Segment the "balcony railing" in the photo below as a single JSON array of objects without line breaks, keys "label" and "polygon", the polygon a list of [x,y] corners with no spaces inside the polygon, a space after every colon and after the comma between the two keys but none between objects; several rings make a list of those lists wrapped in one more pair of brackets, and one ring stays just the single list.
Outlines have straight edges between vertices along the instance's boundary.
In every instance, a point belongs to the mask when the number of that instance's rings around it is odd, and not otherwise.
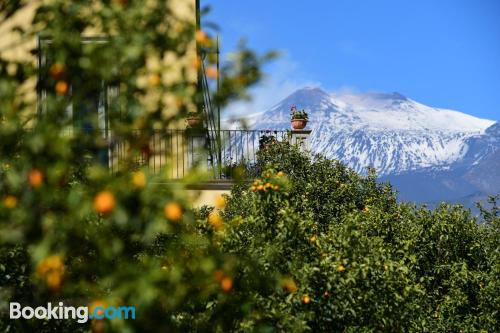
[{"label": "balcony railing", "polygon": [[[111,135],[107,138],[108,146],[108,164],[111,171],[116,173],[126,163],[132,163],[134,168],[146,167],[152,173],[166,172],[171,179],[181,179],[195,166],[207,171],[216,179],[229,179],[233,177],[235,170],[243,168],[246,174],[251,176],[257,172],[257,152],[262,148],[275,141],[285,141],[290,140],[290,131],[234,130],[222,130],[218,133],[211,133],[207,130],[182,130],[169,129],[154,132],[150,137],[149,142],[140,153],[131,158],[128,144]],[[211,145],[210,140],[220,135],[221,140],[220,150],[214,154],[210,154]],[[138,137],[141,132],[137,132]]]}]

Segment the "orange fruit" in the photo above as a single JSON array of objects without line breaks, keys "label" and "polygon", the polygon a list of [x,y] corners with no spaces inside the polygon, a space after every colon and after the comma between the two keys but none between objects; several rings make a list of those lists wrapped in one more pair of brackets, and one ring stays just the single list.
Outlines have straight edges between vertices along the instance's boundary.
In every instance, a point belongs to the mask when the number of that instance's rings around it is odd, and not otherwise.
[{"label": "orange fruit", "polygon": [[62,274],[56,271],[55,271],[47,274],[46,279],[47,286],[52,290],[59,290],[62,284]]},{"label": "orange fruit", "polygon": [[64,271],[64,266],[63,259],[58,255],[53,255],[44,259],[40,262],[38,264],[36,270],[38,275],[43,277],[47,275],[49,272],[54,271],[60,271],[60,272]]},{"label": "orange fruit", "polygon": [[43,183],[43,174],[40,170],[36,169],[32,169],[30,173],[28,179],[29,177],[29,182],[32,187],[35,188],[39,188]]},{"label": "orange fruit", "polygon": [[305,294],[304,296],[303,294],[302,302],[305,304],[309,304],[311,300],[309,295]]},{"label": "orange fruit", "polygon": [[225,292],[230,292],[233,286],[233,282],[231,278],[229,277],[225,277],[223,278],[222,279],[220,283],[221,287],[221,289]]},{"label": "orange fruit", "polygon": [[201,30],[197,30],[195,34],[195,40],[199,43],[203,45],[207,46],[211,44],[211,41],[207,33]]},{"label": "orange fruit", "polygon": [[161,76],[158,74],[151,74],[149,77],[149,82],[150,86],[159,86],[161,83]]},{"label": "orange fruit", "polygon": [[3,200],[3,203],[6,208],[11,209],[15,208],[17,205],[18,200],[17,199],[16,197],[11,195],[7,195]]},{"label": "orange fruit", "polygon": [[260,191],[264,189],[264,186],[262,185],[258,185],[257,187],[257,191],[258,190]]},{"label": "orange fruit", "polygon": [[39,277],[43,278],[47,284],[48,287],[53,290],[58,290],[61,286],[65,269],[62,257],[58,255],[52,255],[39,262],[36,268],[36,271]]},{"label": "orange fruit", "polygon": [[277,174],[278,177],[283,177],[285,175],[283,171],[279,171]]},{"label": "orange fruit", "polygon": [[103,214],[107,214],[111,212],[114,208],[116,204],[115,199],[115,198],[112,192],[105,190],[106,191],[102,191],[97,194],[94,200],[94,207],[97,212]]},{"label": "orange fruit", "polygon": [[183,211],[181,206],[178,203],[174,202],[170,202],[165,205],[164,210],[164,214],[167,219],[173,222],[178,222],[182,219],[183,215]]},{"label": "orange fruit", "polygon": [[195,69],[199,69],[201,66],[202,61],[201,61],[200,57],[197,57],[193,59],[192,65]]},{"label": "orange fruit", "polygon": [[65,65],[60,63],[56,63],[51,66],[49,71],[51,76],[55,79],[57,80],[61,79],[64,75],[66,70]]},{"label": "orange fruit", "polygon": [[[100,300],[96,300],[89,304],[88,309],[89,307],[89,312],[90,314],[94,314],[100,317],[102,317],[104,316],[104,312],[107,307],[107,305],[104,301]],[[97,307],[101,307],[98,309],[97,308],[97,312],[95,312]]]},{"label": "orange fruit", "polygon": [[340,273],[344,272],[346,270],[344,266],[341,264],[337,267],[337,271]]},{"label": "orange fruit", "polygon": [[223,225],[223,221],[221,216],[220,215],[217,211],[214,211],[209,214],[208,219],[209,224],[216,229],[220,229]]},{"label": "orange fruit", "polygon": [[145,172],[139,171],[135,172],[134,172],[132,176],[132,182],[134,186],[138,188],[142,188],[145,186],[146,182],[146,177],[144,173]]},{"label": "orange fruit", "polygon": [[69,86],[67,82],[61,80],[56,83],[55,90],[58,95],[65,95],[67,94],[69,90]]},{"label": "orange fruit", "polygon": [[222,195],[218,195],[215,200],[215,208],[221,209],[225,208],[226,204],[226,199]]},{"label": "orange fruit", "polygon": [[206,72],[206,76],[211,79],[217,79],[218,77],[218,71],[216,67],[215,66],[211,66],[207,68],[205,72]]}]

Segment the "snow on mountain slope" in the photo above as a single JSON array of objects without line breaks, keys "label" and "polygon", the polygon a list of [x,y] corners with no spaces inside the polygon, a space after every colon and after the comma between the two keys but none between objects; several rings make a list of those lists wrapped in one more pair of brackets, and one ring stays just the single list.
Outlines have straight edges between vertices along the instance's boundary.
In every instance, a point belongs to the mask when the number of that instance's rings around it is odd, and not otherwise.
[{"label": "snow on mountain slope", "polygon": [[470,137],[465,143],[467,152],[464,157],[450,165],[447,169],[430,168],[411,171],[399,174],[388,175],[380,179],[384,181],[389,181],[398,191],[400,199],[405,201],[424,202],[434,205],[444,200],[462,204],[469,208],[474,209],[476,201],[484,201],[488,196],[500,193],[500,124],[498,122],[485,130],[483,134]]},{"label": "snow on mountain slope", "polygon": [[394,174],[431,167],[445,168],[464,157],[468,150],[467,139],[481,135],[494,121],[477,118],[460,112],[429,107],[396,93],[329,94],[318,88],[304,88],[295,92],[267,111],[252,115],[247,118],[253,129],[290,129],[289,110],[292,105],[296,105],[299,109],[305,108],[309,115],[308,129],[312,129],[311,144],[313,151],[344,162],[359,172],[366,172],[367,167],[374,167],[380,175]]}]

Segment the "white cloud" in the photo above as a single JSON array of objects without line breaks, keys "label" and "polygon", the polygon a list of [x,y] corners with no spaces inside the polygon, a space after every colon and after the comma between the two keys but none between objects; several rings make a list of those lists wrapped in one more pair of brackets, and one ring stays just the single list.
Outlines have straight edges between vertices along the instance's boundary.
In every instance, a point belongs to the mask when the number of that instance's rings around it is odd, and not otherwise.
[{"label": "white cloud", "polygon": [[223,118],[228,119],[235,119],[239,118],[267,110],[295,91],[306,86],[321,86],[318,82],[308,79],[301,71],[298,64],[292,60],[289,56],[284,55],[266,68],[265,71],[267,75],[262,82],[250,90],[252,98],[250,101],[243,101],[230,104],[224,111]]},{"label": "white cloud", "polygon": [[344,85],[340,87],[328,92],[333,96],[338,97],[346,95],[358,94],[361,92],[357,88],[353,86]]}]

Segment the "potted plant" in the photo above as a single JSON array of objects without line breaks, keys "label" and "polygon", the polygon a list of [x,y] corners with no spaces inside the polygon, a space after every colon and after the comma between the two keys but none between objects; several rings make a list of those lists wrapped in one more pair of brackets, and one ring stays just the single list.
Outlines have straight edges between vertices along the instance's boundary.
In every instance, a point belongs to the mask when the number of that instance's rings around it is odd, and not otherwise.
[{"label": "potted plant", "polygon": [[259,139],[259,149],[265,149],[272,144],[275,144],[277,141],[275,136],[271,134],[263,134]]},{"label": "potted plant", "polygon": [[300,130],[304,128],[307,124],[308,120],[308,116],[307,112],[303,109],[301,110],[297,110],[296,106],[292,106],[291,109],[290,113],[291,117],[291,122],[292,128],[296,130]]},{"label": "potted plant", "polygon": [[186,118],[186,122],[189,128],[196,128],[201,127],[202,123],[202,118],[200,114],[192,112],[193,113],[189,113],[188,117]]}]

